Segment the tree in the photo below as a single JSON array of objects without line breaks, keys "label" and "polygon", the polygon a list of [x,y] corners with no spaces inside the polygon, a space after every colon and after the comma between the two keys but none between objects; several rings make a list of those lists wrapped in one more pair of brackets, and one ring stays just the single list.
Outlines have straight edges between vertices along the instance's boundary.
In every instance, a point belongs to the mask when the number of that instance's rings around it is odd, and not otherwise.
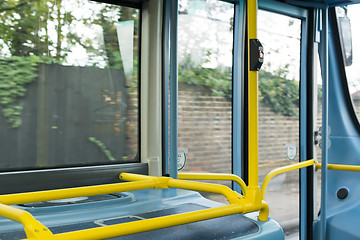
[{"label": "tree", "polygon": [[[66,1],[60,0],[51,1],[43,0],[34,0],[24,1],[13,0],[5,1],[0,1],[0,32],[2,36],[2,43],[0,40],[0,48],[2,55],[11,56],[26,56],[35,55],[43,58],[45,62],[52,61],[61,63],[65,61],[68,55],[74,47],[82,47],[88,52],[90,57],[102,54],[98,45],[94,44],[94,39],[78,32],[80,26],[91,28],[97,21],[101,20],[101,16],[98,16],[99,9],[90,8],[92,4],[80,0],[72,2],[72,7],[65,6]],[[104,30],[104,38],[109,36],[107,30],[113,26],[113,21],[102,20],[101,25]],[[87,16],[76,14],[76,9],[80,9],[85,7],[89,7],[89,11],[95,12]],[[109,9],[109,5],[106,5],[99,11],[105,14]],[[114,34],[109,34],[116,37],[116,30]]]},{"label": "tree", "polygon": [[[272,109],[276,113],[286,116],[297,116],[298,112],[297,108],[299,103],[299,88],[298,81],[292,80],[286,78],[288,71],[286,67],[273,72],[269,72],[265,70],[259,70],[259,100]],[[208,68],[204,68],[191,61],[191,56],[187,56],[179,65],[179,83],[184,83],[193,85],[202,86],[212,94],[210,95],[219,96],[223,96],[231,99],[232,95],[232,76],[231,71],[224,71],[218,68],[212,69]]]},{"label": "tree", "polygon": [[[137,18],[136,10],[107,4],[101,4],[84,0],[71,1],[71,6],[66,3],[70,1],[62,0],[0,0],[0,72],[2,72],[0,82],[0,102],[4,116],[14,129],[21,125],[21,117],[22,103],[18,100],[26,94],[26,85],[34,81],[37,77],[37,64],[41,62],[46,63],[63,63],[68,61],[69,54],[75,49],[83,48],[86,52],[88,58],[84,65],[95,65],[99,62],[106,62],[106,67],[122,68],[122,65],[117,36],[117,30],[115,24],[119,19],[124,20]],[[89,29],[101,27],[103,36],[99,38],[93,35],[89,36],[79,29]],[[88,9],[80,13],[77,9]],[[103,37],[104,42],[100,41]]]},{"label": "tree", "polygon": [[[43,44],[47,41],[46,35],[41,36],[37,33],[44,28],[46,28],[44,19],[44,11],[47,11],[48,5],[41,0],[33,1],[21,1],[9,0],[9,1],[0,1],[0,30],[3,42],[1,47],[4,53],[4,48],[9,51],[8,55],[15,56],[27,56],[31,53],[38,55],[42,55],[48,51],[47,44]],[[33,25],[34,21],[35,22],[40,24]]]},{"label": "tree", "polygon": [[286,78],[287,72],[287,68],[283,69],[279,69],[273,72],[272,73],[264,70],[259,70],[259,91],[260,95],[259,100],[263,102],[267,106],[271,108],[275,113],[281,114],[287,116],[298,116],[298,110],[294,107],[299,105],[299,82],[294,80],[290,80]]}]

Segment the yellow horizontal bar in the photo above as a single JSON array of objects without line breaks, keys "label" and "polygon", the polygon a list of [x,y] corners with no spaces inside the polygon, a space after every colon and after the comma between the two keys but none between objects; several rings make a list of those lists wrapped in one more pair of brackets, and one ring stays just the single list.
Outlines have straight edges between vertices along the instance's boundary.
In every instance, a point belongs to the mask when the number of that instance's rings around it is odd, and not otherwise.
[{"label": "yellow horizontal bar", "polygon": [[189,180],[224,180],[233,181],[237,183],[240,187],[243,193],[243,195],[246,195],[246,185],[244,181],[238,176],[233,174],[213,173],[178,173],[178,179]]},{"label": "yellow horizontal bar", "polygon": [[146,189],[155,188],[156,184],[154,180],[148,179],[150,180],[139,182],[120,183],[112,184],[102,185],[83,187],[63,189],[43,191],[25,193],[21,193],[4,195],[0,195],[0,203],[7,205],[12,205],[28,203],[61,199],[79,197],[99,195],[118,192],[131,191]]},{"label": "yellow horizontal bar", "polygon": [[147,181],[148,179],[155,180],[157,184],[156,188],[162,188],[171,187],[198,191],[202,191],[222,194],[227,198],[231,205],[202,210],[186,213],[138,221],[103,227],[102,228],[90,229],[56,235],[57,240],[87,239],[91,240],[92,239],[109,238],[131,234],[159,229],[184,224],[220,217],[234,214],[260,210],[261,209],[268,213],[268,207],[266,203],[256,206],[255,204],[248,201],[239,194],[225,186],[214,184],[196,182],[173,179],[165,177],[155,177],[124,173],[120,173],[120,179],[126,181]]},{"label": "yellow horizontal bar", "polygon": [[160,177],[156,177],[147,175],[136,174],[126,173],[122,172],[121,174],[120,172],[119,178],[120,180],[132,182],[134,181],[138,181],[151,180],[157,179]]},{"label": "yellow horizontal bar", "polygon": [[120,179],[126,181],[135,181],[147,179],[156,179],[158,185],[157,188],[165,188],[167,187],[183,189],[207,192],[224,195],[226,197],[230,204],[235,203],[239,203],[237,202],[244,197],[240,194],[223,185],[206,183],[191,181],[174,179],[165,177],[160,177],[156,178],[154,177],[134,174],[126,173],[120,173]]},{"label": "yellow horizontal bar", "polygon": [[309,160],[305,161],[295,164],[278,168],[273,170],[269,173],[268,173],[263,182],[261,188],[260,192],[262,201],[263,200],[265,200],[265,194],[267,186],[270,180],[275,176],[279,174],[302,168],[314,165],[315,164],[315,160],[311,159],[313,160]]},{"label": "yellow horizontal bar", "polygon": [[[159,177],[161,178],[156,178],[160,186],[161,185],[166,185],[169,187],[198,191],[209,192],[223,195],[227,198],[228,202],[232,205],[236,204],[240,204],[245,206],[244,213],[256,211],[260,210],[259,219],[261,221],[267,221],[269,213],[269,208],[265,201],[256,201],[256,199],[251,199],[247,198],[225,186],[216,184],[212,184],[199,182],[188,181],[169,178]],[[154,177],[127,173],[121,173],[120,179],[127,181],[134,181],[148,179],[154,179]]]},{"label": "yellow horizontal bar", "polygon": [[[253,202],[225,186],[214,184],[180,180],[163,177],[155,177],[124,173],[120,174],[120,179],[127,181],[137,181],[133,182],[84,187],[27,193],[13,194],[0,196],[0,216],[16,221],[24,225],[28,239],[100,239],[109,238],[147,231],[200,221],[223,216],[239,213],[243,213],[260,210],[259,220],[266,221],[268,217],[269,210],[267,205],[264,201],[266,188],[270,180],[278,174],[314,165],[314,159],[296,164],[276,169],[270,172],[264,180],[260,193],[262,202],[260,203]],[[224,195],[228,200],[231,205],[174,215],[109,226],[53,235],[50,230],[37,221],[30,213],[4,204],[17,204],[66,198],[97,195],[116,192],[131,191],[153,188],[168,188],[170,187],[215,193]],[[231,180],[238,183],[245,193],[247,188],[242,180],[236,176],[229,174],[214,174],[210,175],[196,174],[179,174],[185,178],[205,180]],[[356,166],[329,164],[328,169],[352,171],[360,171],[360,166]],[[321,167],[321,164],[316,164],[316,168]]]},{"label": "yellow horizontal bar", "polygon": [[[329,170],[333,170],[348,171],[353,171],[360,172],[360,166],[350,165],[331,164],[329,164],[327,165]],[[321,165],[320,163],[316,163],[316,169],[321,169]]]},{"label": "yellow horizontal bar", "polygon": [[186,213],[167,216],[160,217],[151,219],[147,219],[134,222],[131,222],[115,225],[98,228],[89,229],[73,232],[64,233],[55,235],[55,240],[88,240],[103,239],[112,238],[125,235],[143,232],[190,223],[225,216],[234,214],[239,213],[243,213],[246,206],[242,204],[234,204],[220,207],[202,210]]},{"label": "yellow horizontal bar", "polygon": [[[181,180],[164,177],[155,177],[139,175],[135,174],[121,173],[119,178],[126,181],[137,181],[123,183],[84,187],[24,193],[4,195],[0,196],[0,216],[16,221],[23,224],[28,239],[34,240],[71,239],[103,239],[147,231],[210,219],[238,213],[243,213],[261,210],[259,217],[260,221],[266,221],[268,216],[268,205],[264,202],[253,202],[245,198],[240,194],[223,185],[205,183]],[[37,221],[30,213],[7,205],[14,204],[18,204],[67,198],[96,195],[118,192],[139,190],[153,188],[170,188],[170,187],[215,193],[224,195],[228,200],[230,205],[187,213],[180,214],[149,219],[115,225],[53,235],[50,230]]]}]

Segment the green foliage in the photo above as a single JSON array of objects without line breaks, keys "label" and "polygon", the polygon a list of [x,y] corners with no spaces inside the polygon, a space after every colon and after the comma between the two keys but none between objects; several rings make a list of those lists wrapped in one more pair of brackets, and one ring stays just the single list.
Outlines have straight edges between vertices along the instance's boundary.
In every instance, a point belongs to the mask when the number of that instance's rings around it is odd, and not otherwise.
[{"label": "green foliage", "polygon": [[[62,0],[51,1],[45,0],[0,0],[0,31],[1,35],[0,44],[0,103],[3,107],[3,114],[12,127],[17,129],[21,124],[21,113],[23,106],[18,100],[26,94],[26,85],[37,79],[37,63],[55,64],[61,64],[68,61],[69,54],[72,49],[82,47],[87,53],[89,59],[87,64],[97,66],[100,55],[107,63],[107,67],[122,69],[122,59],[119,51],[117,31],[115,22],[133,19],[138,21],[139,15],[137,11],[131,8],[108,5],[103,5],[101,9],[96,5],[80,0],[74,0],[71,8],[65,6],[66,1]],[[99,47],[95,38],[82,33],[77,28],[81,24],[87,27],[99,26],[103,29],[104,45]],[[87,16],[76,14],[76,9],[88,7]],[[138,24],[135,24],[135,37],[138,38]],[[134,48],[138,50],[139,46],[135,44]],[[137,74],[137,63],[134,70]],[[113,16],[121,16],[119,18]]]},{"label": "green foliage", "polygon": [[298,81],[286,79],[287,69],[281,69],[273,73],[271,73],[263,70],[259,71],[259,85],[260,99],[264,104],[272,109],[276,113],[281,114],[287,116],[297,116],[298,112],[295,107],[299,105],[299,88]]},{"label": "green foliage", "polygon": [[98,146],[110,161],[114,161],[116,160],[111,153],[110,150],[107,149],[103,142],[99,140],[94,137],[89,137],[88,140]]},{"label": "green foliage", "polygon": [[[299,112],[295,109],[299,102],[299,86],[297,81],[285,79],[288,72],[286,67],[272,73],[263,70],[259,71],[259,100],[272,109],[276,113],[288,116],[297,116]],[[179,76],[178,74],[179,83],[183,83],[200,86],[203,86],[215,96],[222,96],[232,99],[232,76],[231,71],[224,71],[218,68],[212,69],[208,68],[204,68],[192,62],[190,56],[187,56],[179,65]]]},{"label": "green foliage", "polygon": [[[57,55],[58,59],[61,55],[58,51],[61,38],[58,36],[58,41],[55,42],[49,38],[49,30],[48,21],[56,21],[58,29],[61,29],[62,24],[71,19],[68,14],[57,15],[59,11],[58,6],[62,0],[56,0],[53,4],[49,4],[47,0],[36,0],[22,1],[10,0],[8,1],[0,1],[0,28],[1,35],[3,42],[2,46],[13,56],[24,56],[35,55],[40,56]],[[56,53],[51,53],[52,51],[56,51]],[[54,48],[50,49],[52,45]]]},{"label": "green foliage", "polygon": [[[9,56],[26,56],[35,55],[41,57],[51,58],[58,62],[62,62],[66,61],[72,49],[82,47],[87,53],[87,57],[89,58],[88,65],[97,65],[99,60],[98,56],[102,56],[108,63],[109,67],[121,69],[122,65],[121,58],[119,51],[116,28],[114,23],[120,20],[113,16],[117,12],[125,17],[133,13],[126,13],[125,7],[122,14],[120,12],[123,8],[116,6],[104,5],[102,9],[94,8],[93,4],[78,0],[72,1],[72,8],[66,7],[66,1],[62,0],[51,1],[45,0],[9,0],[5,1],[0,1],[0,31],[1,35],[0,48],[0,53]],[[97,25],[102,27],[105,46],[99,47],[95,42],[95,38],[82,33],[78,29],[80,24],[90,27]],[[88,7],[86,18],[84,13],[80,17],[73,9],[78,9]]]},{"label": "green foliage", "polygon": [[204,68],[199,65],[194,64],[191,60],[189,55],[179,65],[179,72],[178,79],[179,83],[185,83],[195,85],[203,86],[210,91],[213,96],[221,96],[229,98],[232,98],[232,76],[231,71],[224,71],[218,68],[213,69],[209,68]]},{"label": "green foliage", "polygon": [[3,107],[3,114],[12,128],[18,128],[21,124],[21,117],[20,117],[23,106],[18,100],[25,95],[27,91],[26,85],[32,82],[36,79],[37,75],[37,65],[39,58],[34,56],[24,57],[18,57],[14,56],[14,57],[0,59],[0,103]]}]

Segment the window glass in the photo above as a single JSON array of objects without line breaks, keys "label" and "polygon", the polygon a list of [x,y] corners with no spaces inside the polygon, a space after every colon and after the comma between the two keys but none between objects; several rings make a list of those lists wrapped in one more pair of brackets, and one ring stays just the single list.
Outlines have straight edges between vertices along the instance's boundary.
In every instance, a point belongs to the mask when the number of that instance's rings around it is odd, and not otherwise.
[{"label": "window glass", "polygon": [[131,8],[85,0],[59,0],[53,1],[41,0],[15,1],[0,1],[0,138],[2,143],[0,147],[0,169],[5,170],[61,167],[68,166],[91,165],[103,163],[121,163],[134,162],[138,148],[138,77],[139,33],[139,10]]},{"label": "window glass", "polygon": [[[342,7],[337,7],[336,10],[338,19],[339,29],[341,33],[341,26],[344,33],[351,33],[347,35],[352,37],[346,37],[346,34],[340,34],[340,37],[342,45],[346,74],[349,89],[352,100],[354,105],[355,111],[359,119],[360,116],[360,77],[359,73],[360,63],[360,46],[358,43],[360,40],[360,15],[359,17],[360,5],[358,4]],[[351,28],[347,27],[346,20],[347,19],[351,20],[350,21]],[[352,52],[347,49],[352,48]],[[352,42],[347,40],[351,39],[352,38]],[[352,56],[349,58],[350,54]]]},{"label": "window glass", "polygon": [[[271,170],[275,168],[292,164],[299,161],[299,102],[300,72],[301,20],[283,15],[260,10],[258,13],[258,36],[264,47],[265,55],[264,63],[262,68],[259,72],[259,182],[261,183],[265,177]],[[287,238],[290,233],[292,238],[298,230],[299,222],[299,176],[298,171],[292,171],[277,176],[270,182],[266,192],[266,201],[270,206],[270,217],[276,220],[283,228]]]},{"label": "window glass", "polygon": [[234,5],[229,3],[218,1],[184,0],[179,2],[178,56],[179,68],[178,124],[179,152],[187,151],[187,162],[183,170],[186,171],[231,173],[232,145],[232,61],[233,39],[233,27]]}]

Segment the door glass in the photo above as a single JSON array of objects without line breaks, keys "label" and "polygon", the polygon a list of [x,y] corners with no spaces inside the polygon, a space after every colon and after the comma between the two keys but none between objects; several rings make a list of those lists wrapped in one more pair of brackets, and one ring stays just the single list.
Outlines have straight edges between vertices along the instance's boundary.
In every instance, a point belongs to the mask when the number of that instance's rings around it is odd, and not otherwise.
[{"label": "door glass", "polygon": [[[320,130],[322,123],[322,78],[321,71],[320,60],[318,52],[318,44],[314,44],[315,59],[314,70],[314,74],[316,85],[316,92],[315,96],[317,96],[315,105],[316,107],[316,116],[317,116],[314,128],[317,132]],[[314,204],[315,208],[314,212],[314,216],[316,219],[320,212],[321,196],[321,171],[319,170],[315,172],[317,178],[314,178],[315,194],[316,198],[314,200]],[[321,136],[317,136],[317,143],[314,149],[314,157],[320,164],[322,160],[322,154],[320,146],[321,146]]]},{"label": "door glass", "polygon": [[[261,182],[269,171],[275,168],[292,164],[299,161],[299,106],[300,50],[301,20],[278,14],[260,10],[258,14],[258,36],[264,47],[265,55],[265,61],[261,71],[259,71],[259,182]],[[299,176],[298,171],[293,171],[279,175],[272,180],[269,185],[266,194],[266,201],[270,207],[270,217],[279,222],[287,236],[296,236],[299,224]]]},{"label": "door glass", "polygon": [[233,26],[234,4],[219,1],[179,0],[178,56],[179,66],[178,129],[178,140],[179,152],[187,151],[187,162],[183,171],[231,173],[232,145],[232,61],[233,39]]}]

